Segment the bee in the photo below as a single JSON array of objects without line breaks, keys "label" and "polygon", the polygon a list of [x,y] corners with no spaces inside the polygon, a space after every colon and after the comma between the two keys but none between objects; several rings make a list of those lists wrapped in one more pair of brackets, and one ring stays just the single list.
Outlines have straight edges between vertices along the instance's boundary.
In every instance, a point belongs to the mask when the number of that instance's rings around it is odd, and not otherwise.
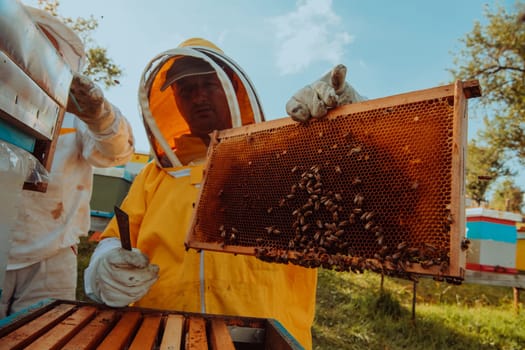
[{"label": "bee", "polygon": [[267,210],[268,215],[269,214],[273,211],[273,207],[269,207]]},{"label": "bee", "polygon": [[351,154],[349,155],[357,153],[361,152],[361,147],[359,146],[352,148],[349,154]]},{"label": "bee", "polygon": [[447,261],[443,261],[442,263],[441,261],[440,268],[440,272],[442,273],[446,273],[448,271],[449,267],[449,265]]},{"label": "bee", "polygon": [[335,171],[337,174],[341,174],[342,172],[341,168],[339,168],[341,167],[337,165],[336,167],[335,165]]},{"label": "bee", "polygon": [[425,260],[421,262],[420,263],[421,267],[425,269],[427,269],[434,265],[433,261],[431,260]]},{"label": "bee", "polygon": [[339,221],[338,227],[343,227],[348,226],[349,222],[350,221],[344,220],[340,222]]},{"label": "bee", "polygon": [[403,241],[404,242],[399,243],[397,247],[397,249],[401,251],[402,250],[404,250],[407,246],[408,244],[407,243]]},{"label": "bee", "polygon": [[361,194],[357,194],[354,199],[354,204],[358,205],[356,206],[361,206],[363,203],[364,198]]},{"label": "bee", "polygon": [[360,208],[354,208],[353,211],[353,213],[357,214],[361,214],[362,213],[362,209]]},{"label": "bee", "polygon": [[463,239],[461,242],[461,250],[464,251],[468,250],[470,244],[470,240],[468,239]]}]

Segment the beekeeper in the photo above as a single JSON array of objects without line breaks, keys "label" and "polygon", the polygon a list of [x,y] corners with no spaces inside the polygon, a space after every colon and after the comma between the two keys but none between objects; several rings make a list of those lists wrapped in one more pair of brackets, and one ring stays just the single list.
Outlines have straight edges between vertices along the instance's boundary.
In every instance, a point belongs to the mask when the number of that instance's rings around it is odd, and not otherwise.
[{"label": "beekeeper", "polygon": [[17,219],[12,228],[12,245],[9,252],[7,269],[1,296],[0,317],[8,316],[46,298],[74,300],[77,282],[77,245],[80,236],[87,235],[90,227],[90,202],[93,174],[92,167],[110,167],[125,164],[134,153],[134,141],[130,125],[117,109],[106,100],[101,90],[89,79],[79,74],[84,66],[85,58],[84,47],[79,37],[65,25],[44,11],[26,6],[29,14],[52,43],[73,72],[73,76],[67,110],[57,143],[48,185],[47,192],[23,191]]},{"label": "beekeeper", "polygon": [[[317,270],[294,265],[270,264],[253,257],[205,251],[185,250],[184,243],[202,178],[211,131],[261,122],[264,118],[257,94],[247,76],[235,62],[209,41],[194,38],[183,43],[176,49],[164,52],[152,60],[145,70],[139,87],[139,98],[144,122],[156,160],[148,164],[135,179],[127,196],[122,203],[122,208],[129,216],[132,251],[122,250],[116,221],[112,219],[92,257],[84,278],[86,293],[95,300],[115,307],[131,305],[149,308],[276,319],[307,349],[312,348],[311,327],[314,319]],[[294,98],[293,107],[301,110],[303,120],[310,118],[311,93],[312,87],[305,87]],[[335,91],[324,88],[327,94],[335,96]]]}]

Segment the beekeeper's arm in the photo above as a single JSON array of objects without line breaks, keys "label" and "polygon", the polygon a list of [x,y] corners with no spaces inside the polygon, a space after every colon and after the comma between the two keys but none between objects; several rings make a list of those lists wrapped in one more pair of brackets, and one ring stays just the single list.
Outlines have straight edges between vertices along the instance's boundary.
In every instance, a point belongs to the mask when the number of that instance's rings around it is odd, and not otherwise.
[{"label": "beekeeper's arm", "polygon": [[119,238],[107,238],[100,241],[91,258],[89,266],[84,272],[84,286],[86,294],[93,300],[114,307],[124,307],[142,298],[148,291],[158,278],[159,269],[157,265],[150,264],[148,257],[139,250],[134,248],[130,251],[121,248],[121,243]]},{"label": "beekeeper's arm", "polygon": [[75,115],[87,125],[87,130],[81,131],[81,140],[83,144],[82,151],[83,157],[89,161],[93,166],[102,167],[108,167],[125,164],[130,159],[134,152],[134,140],[131,126],[118,109],[105,99],[102,90],[92,81],[88,78],[79,74],[74,74],[70,89],[70,94],[67,106],[67,111]]},{"label": "beekeeper's arm", "polygon": [[306,122],[312,118],[320,118],[325,116],[330,108],[352,103],[360,102],[365,100],[351,85],[346,82],[346,66],[339,64],[318,80],[311,84],[301,89],[290,98],[286,105],[286,110],[289,116],[293,119],[300,122]]}]

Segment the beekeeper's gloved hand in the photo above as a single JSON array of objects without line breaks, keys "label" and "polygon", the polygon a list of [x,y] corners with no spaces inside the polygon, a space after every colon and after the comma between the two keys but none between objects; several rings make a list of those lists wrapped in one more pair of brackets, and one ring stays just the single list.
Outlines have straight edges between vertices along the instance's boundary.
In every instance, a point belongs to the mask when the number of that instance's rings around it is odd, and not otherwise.
[{"label": "beekeeper's gloved hand", "polygon": [[328,109],[346,104],[353,103],[366,100],[358,94],[356,90],[345,81],[347,71],[345,65],[339,64],[321,78],[313,83],[301,89],[290,98],[286,105],[286,110],[289,116],[296,121],[301,122],[306,122],[312,118],[319,118],[323,117],[328,113]]},{"label": "beekeeper's gloved hand", "polygon": [[88,77],[75,73],[72,80],[69,93],[69,97],[66,110],[71,113],[77,115],[80,119],[86,123],[90,130],[96,133],[101,133],[108,129],[113,123],[115,119],[111,104],[105,99],[102,90],[92,81]]},{"label": "beekeeper's gloved hand", "polygon": [[101,245],[101,250],[97,247],[91,259],[89,266],[84,272],[85,288],[86,294],[92,299],[113,307],[124,307],[142,298],[148,291],[153,284],[158,280],[159,266],[149,263],[149,258],[138,249],[134,248],[130,251],[120,248],[120,240],[113,238],[109,238],[101,241],[99,244],[105,241],[105,247]]}]

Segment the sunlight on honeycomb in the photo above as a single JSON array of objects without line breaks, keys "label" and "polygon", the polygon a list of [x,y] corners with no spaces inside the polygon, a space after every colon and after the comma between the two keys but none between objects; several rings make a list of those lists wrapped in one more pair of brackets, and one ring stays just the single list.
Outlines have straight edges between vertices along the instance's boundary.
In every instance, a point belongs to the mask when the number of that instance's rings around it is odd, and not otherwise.
[{"label": "sunlight on honeycomb", "polygon": [[223,246],[237,246],[254,247],[254,254],[263,260],[342,270],[382,269],[385,264],[400,272],[412,264],[430,265],[447,264],[450,250],[450,217],[454,107],[452,96],[344,115],[304,125],[295,123],[285,126],[222,139],[214,146],[196,214],[198,225],[194,239],[204,242],[218,242]]}]

